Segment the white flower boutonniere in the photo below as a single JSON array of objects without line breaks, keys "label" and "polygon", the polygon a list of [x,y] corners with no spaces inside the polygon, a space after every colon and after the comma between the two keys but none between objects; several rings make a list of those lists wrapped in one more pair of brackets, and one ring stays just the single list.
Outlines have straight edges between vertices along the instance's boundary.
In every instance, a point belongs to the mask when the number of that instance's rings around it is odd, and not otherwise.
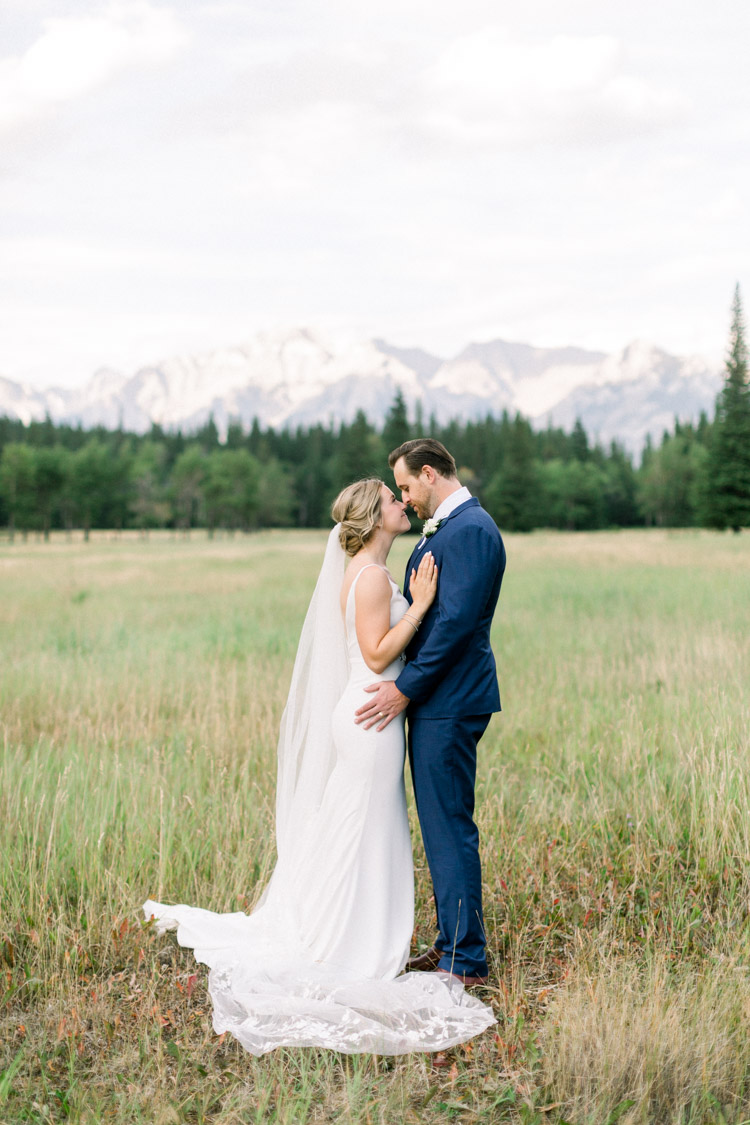
[{"label": "white flower boutonniere", "polygon": [[423,526],[422,532],[423,538],[429,538],[437,531],[442,521],[431,518],[426,520]]}]

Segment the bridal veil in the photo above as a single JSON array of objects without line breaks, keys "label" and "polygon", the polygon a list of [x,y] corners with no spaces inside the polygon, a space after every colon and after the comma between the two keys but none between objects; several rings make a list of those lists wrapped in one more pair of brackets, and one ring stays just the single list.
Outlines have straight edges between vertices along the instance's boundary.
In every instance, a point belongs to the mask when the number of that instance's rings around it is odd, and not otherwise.
[{"label": "bridal veil", "polygon": [[[370,775],[355,740],[364,732],[351,721],[347,770],[337,769],[336,741],[332,731],[332,715],[346,690],[350,672],[346,628],[339,605],[346,560],[337,525],[330,533],[320,574],[303,626],[279,736],[276,817],[277,863],[268,885],[252,914],[219,914],[186,905],[171,906],[149,900],[143,905],[146,918],[153,916],[160,932],[176,928],[178,943],[193,948],[197,959],[210,967],[209,990],[213,1004],[213,1026],[218,1033],[230,1031],[249,1052],[259,1056],[279,1046],[319,1046],[347,1053],[370,1052],[384,1054],[443,1050],[480,1033],[495,1021],[490,1008],[466,993],[458,980],[442,973],[393,974],[402,951],[390,949],[390,969],[369,975],[327,953],[320,915],[330,931],[350,926],[350,936],[369,935],[369,923],[362,929],[369,882],[361,877],[372,857],[365,840],[358,844],[357,826],[373,814],[371,795],[380,777],[380,756],[391,746],[401,804],[389,800],[376,811],[379,825],[382,815],[396,815],[403,832],[408,880],[412,877],[403,787],[403,727],[392,726],[390,741],[370,741]],[[394,870],[384,861],[377,881],[388,902],[389,881],[401,878],[403,862]],[[401,910],[408,945],[412,904],[408,893],[408,914]],[[386,925],[383,946],[393,946]]]}]

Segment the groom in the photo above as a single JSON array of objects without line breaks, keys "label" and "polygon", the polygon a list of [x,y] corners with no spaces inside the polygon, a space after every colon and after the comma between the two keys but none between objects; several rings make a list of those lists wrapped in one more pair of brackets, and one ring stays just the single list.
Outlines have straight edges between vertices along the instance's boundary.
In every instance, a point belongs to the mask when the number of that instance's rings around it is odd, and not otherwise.
[{"label": "groom", "polygon": [[490,643],[490,629],[505,567],[505,549],[495,523],[457,478],[455,460],[439,441],[423,438],[406,442],[391,453],[388,460],[403,498],[426,523],[422,536],[407,564],[404,593],[410,602],[409,576],[427,550],[431,551],[438,568],[438,594],[406,652],[407,664],[395,682],[385,681],[370,687],[371,701],[357,711],[357,721],[381,730],[407,707],[409,757],[419,820],[436,899],[438,936],[430,951],[407,962],[407,970],[447,970],[468,985],[487,983],[488,972],[483,925],[478,831],[473,820],[477,746],[493,712],[501,709],[495,665]]}]

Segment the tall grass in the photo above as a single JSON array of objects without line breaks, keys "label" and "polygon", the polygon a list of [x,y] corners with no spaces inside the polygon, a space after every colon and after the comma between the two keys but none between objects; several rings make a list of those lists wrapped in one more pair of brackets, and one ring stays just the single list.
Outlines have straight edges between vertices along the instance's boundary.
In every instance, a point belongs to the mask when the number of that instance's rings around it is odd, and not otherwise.
[{"label": "tall grass", "polygon": [[[428,1056],[347,1058],[320,1051],[279,1051],[258,1061],[212,1033],[204,972],[187,952],[140,921],[140,904],[148,895],[228,910],[251,906],[273,861],[274,748],[297,636],[322,554],[324,534],[288,532],[229,539],[129,538],[0,546],[2,637],[0,788],[0,1121],[234,1122],[397,1121],[739,1122],[750,1119],[750,1000],[748,908],[750,885],[750,628],[750,546],[746,538],[693,533],[633,532],[510,537],[508,571],[493,632],[504,705],[481,744],[478,797],[492,981],[484,997],[496,1007],[498,1027],[457,1051],[451,1068],[435,1071]],[[415,824],[418,908],[415,947],[433,937],[429,882]],[[398,542],[392,568],[398,577],[410,545]]]}]

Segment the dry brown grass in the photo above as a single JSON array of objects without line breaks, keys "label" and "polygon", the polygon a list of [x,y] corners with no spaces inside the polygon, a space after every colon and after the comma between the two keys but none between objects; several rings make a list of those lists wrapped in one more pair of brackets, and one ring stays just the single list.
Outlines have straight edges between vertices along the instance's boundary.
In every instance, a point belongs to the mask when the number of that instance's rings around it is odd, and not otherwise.
[{"label": "dry brown grass", "polygon": [[[281,1051],[257,1061],[212,1032],[203,971],[185,951],[140,922],[139,905],[148,894],[230,910],[253,902],[272,862],[275,739],[297,635],[323,547],[319,533],[271,533],[232,539],[150,537],[0,545],[5,660],[0,685],[0,869],[3,875],[0,921],[0,1121],[245,1122],[571,1122],[739,1122],[750,1118],[748,932],[750,881],[749,657],[750,551],[746,538],[657,532],[515,537],[509,542],[509,567],[495,629],[505,708],[482,743],[478,792],[493,982],[485,997],[496,1007],[498,1027],[456,1052],[453,1068],[436,1073],[427,1057],[350,1059],[317,1051]],[[432,937],[428,874],[418,845],[418,942]]]}]

